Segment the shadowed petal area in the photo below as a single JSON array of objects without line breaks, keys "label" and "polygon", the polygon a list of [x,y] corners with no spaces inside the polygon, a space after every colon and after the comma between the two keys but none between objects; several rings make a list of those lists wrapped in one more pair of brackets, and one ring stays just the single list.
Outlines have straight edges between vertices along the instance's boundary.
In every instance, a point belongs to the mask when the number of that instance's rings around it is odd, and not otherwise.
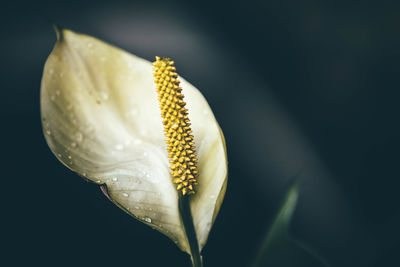
[{"label": "shadowed petal area", "polygon": [[[190,252],[178,208],[178,194],[171,181],[159,107],[150,63],[92,37],[63,29],[59,34],[59,39],[46,63],[42,79],[41,94],[41,109],[43,128],[48,143],[52,151],[62,163],[72,170],[92,181],[107,187],[108,194],[113,202],[123,210],[168,236],[184,251]],[[182,79],[181,80],[198,151],[199,165],[199,181],[198,192],[192,199],[191,203],[193,219],[200,245],[203,247],[224,195],[227,175],[226,157],[222,133],[205,99],[197,89]]]}]

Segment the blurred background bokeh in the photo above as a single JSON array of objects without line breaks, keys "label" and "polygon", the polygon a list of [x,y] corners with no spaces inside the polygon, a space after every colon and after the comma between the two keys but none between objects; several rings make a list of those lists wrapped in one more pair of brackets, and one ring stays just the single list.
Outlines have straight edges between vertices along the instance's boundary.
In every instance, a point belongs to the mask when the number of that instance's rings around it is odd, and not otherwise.
[{"label": "blurred background bokeh", "polygon": [[56,39],[51,23],[99,38],[149,60],[158,55],[175,59],[179,74],[196,86],[207,98],[224,132],[227,144],[229,164],[229,182],[225,200],[203,253],[206,267],[221,266],[248,266],[256,254],[290,181],[299,177],[305,180],[291,226],[292,235],[308,244],[335,266],[400,266],[398,254],[400,247],[399,167],[400,131],[399,122],[400,1],[322,1],[318,0],[220,1],[101,1],[40,1],[9,1],[1,6],[0,19],[2,60],[0,64],[2,164],[2,244],[7,248],[0,253],[5,266],[189,266],[190,261],[169,239],[125,214],[104,197],[97,186],[87,183],[69,171],[56,160],[45,143],[41,130],[39,99],[40,82],[44,63]]}]

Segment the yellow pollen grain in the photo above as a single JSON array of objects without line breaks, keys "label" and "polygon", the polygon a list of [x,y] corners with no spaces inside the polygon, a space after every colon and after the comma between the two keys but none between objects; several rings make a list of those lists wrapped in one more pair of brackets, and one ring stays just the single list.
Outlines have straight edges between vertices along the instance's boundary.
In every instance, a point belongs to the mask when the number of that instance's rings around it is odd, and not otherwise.
[{"label": "yellow pollen grain", "polygon": [[188,111],[185,107],[184,95],[182,93],[182,89],[179,85],[178,75],[174,66],[174,62],[167,58],[156,57],[156,61],[153,64],[154,77],[159,100],[168,150],[168,155],[171,163],[170,167],[171,171],[172,181],[176,185],[177,191],[181,190],[183,195],[195,193],[194,186],[198,184],[196,179],[198,175],[197,164],[197,160],[195,156],[195,149],[192,132],[190,126],[191,125],[188,116]]}]

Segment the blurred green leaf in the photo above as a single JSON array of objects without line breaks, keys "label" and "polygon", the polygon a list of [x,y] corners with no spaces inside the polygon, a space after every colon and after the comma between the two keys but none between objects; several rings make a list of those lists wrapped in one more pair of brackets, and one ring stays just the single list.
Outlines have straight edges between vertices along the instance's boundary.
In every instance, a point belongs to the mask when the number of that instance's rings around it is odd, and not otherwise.
[{"label": "blurred green leaf", "polygon": [[265,266],[272,267],[303,267],[301,266],[313,267],[328,266],[328,264],[310,248],[304,244],[296,240],[291,237],[288,230],[291,218],[296,206],[299,193],[299,189],[300,185],[299,181],[295,181],[289,188],[287,192],[281,207],[270,228],[267,234],[255,263],[254,262],[253,267],[261,267]]}]

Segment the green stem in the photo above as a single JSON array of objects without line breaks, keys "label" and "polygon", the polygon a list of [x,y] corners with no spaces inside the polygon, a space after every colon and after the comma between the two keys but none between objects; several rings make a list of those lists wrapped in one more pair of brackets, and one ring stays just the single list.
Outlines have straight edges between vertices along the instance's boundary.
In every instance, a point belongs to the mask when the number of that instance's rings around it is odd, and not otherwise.
[{"label": "green stem", "polygon": [[188,239],[189,244],[192,263],[192,267],[203,267],[202,260],[199,248],[198,243],[197,237],[194,226],[190,206],[190,201],[188,195],[184,196],[179,192],[179,208],[186,235]]}]

